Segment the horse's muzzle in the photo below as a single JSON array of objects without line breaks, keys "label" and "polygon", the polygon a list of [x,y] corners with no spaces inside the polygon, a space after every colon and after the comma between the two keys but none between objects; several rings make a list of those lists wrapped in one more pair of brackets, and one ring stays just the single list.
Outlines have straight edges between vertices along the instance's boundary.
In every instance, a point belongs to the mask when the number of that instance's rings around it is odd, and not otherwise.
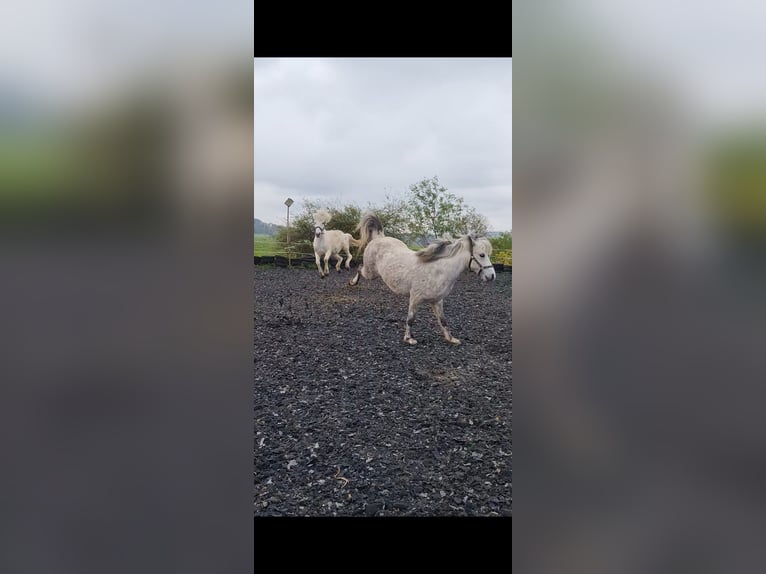
[{"label": "horse's muzzle", "polygon": [[480,274],[482,281],[491,281],[495,280],[496,276],[494,268],[490,268],[490,269],[483,270]]}]

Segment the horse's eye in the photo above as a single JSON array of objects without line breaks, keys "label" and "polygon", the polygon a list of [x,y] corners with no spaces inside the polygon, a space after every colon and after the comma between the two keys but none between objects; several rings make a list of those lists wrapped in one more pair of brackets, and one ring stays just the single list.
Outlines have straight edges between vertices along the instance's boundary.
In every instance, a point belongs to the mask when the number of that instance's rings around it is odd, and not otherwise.
[{"label": "horse's eye", "polygon": [[483,254],[480,254],[480,258],[481,256],[482,258],[485,257],[485,254],[481,253]]}]

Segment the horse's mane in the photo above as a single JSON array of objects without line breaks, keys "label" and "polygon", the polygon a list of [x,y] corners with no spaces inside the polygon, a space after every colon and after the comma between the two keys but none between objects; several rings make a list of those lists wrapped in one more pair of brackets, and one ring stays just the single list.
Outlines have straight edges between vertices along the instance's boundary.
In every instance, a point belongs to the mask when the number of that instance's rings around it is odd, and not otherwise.
[{"label": "horse's mane", "polygon": [[462,240],[455,240],[439,239],[417,252],[415,253],[420,259],[424,263],[444,258],[453,256],[458,252],[462,245]]},{"label": "horse's mane", "polygon": [[[470,236],[466,235],[454,240],[440,239],[435,241],[426,247],[415,253],[423,263],[428,262],[456,255],[465,244],[463,240]],[[487,251],[491,253],[491,243],[484,237],[478,238],[472,235],[469,237],[477,244],[486,244]]]},{"label": "horse's mane", "polygon": [[313,219],[314,217],[315,222],[322,224],[327,224],[331,220],[332,216],[325,208],[321,208],[313,214]]}]

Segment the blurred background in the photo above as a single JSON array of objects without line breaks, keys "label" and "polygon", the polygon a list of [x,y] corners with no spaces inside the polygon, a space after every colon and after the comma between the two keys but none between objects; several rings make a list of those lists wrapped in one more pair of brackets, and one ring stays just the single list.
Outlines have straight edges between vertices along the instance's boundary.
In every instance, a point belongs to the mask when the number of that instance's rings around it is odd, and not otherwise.
[{"label": "blurred background", "polygon": [[523,0],[513,4],[514,70],[515,394],[515,518],[519,519],[513,565],[530,572],[754,572],[763,568],[763,479],[766,475],[766,435],[762,413],[766,367],[764,355],[766,211],[766,81],[761,60],[766,46],[766,6],[755,2],[635,2]]},{"label": "blurred background", "polygon": [[251,245],[253,165],[253,4],[249,2],[118,2],[30,0],[3,4],[0,48],[0,338],[2,372],[0,449],[4,468],[0,482],[0,571],[16,572],[250,571],[252,567],[252,510],[252,304]]},{"label": "blurred background", "polygon": [[[251,528],[252,466],[252,355],[251,226],[253,127],[253,3],[32,1],[3,4],[0,49],[0,309],[2,341],[0,523],[0,570],[11,572],[134,572],[150,564],[162,571],[229,571],[252,564]],[[766,76],[762,72],[766,8],[753,1],[616,3],[603,0],[518,0],[513,4],[514,93],[515,328],[516,534],[515,566],[534,572],[753,572],[764,562],[762,536],[766,441],[760,408],[764,397],[764,243],[766,223]]]}]

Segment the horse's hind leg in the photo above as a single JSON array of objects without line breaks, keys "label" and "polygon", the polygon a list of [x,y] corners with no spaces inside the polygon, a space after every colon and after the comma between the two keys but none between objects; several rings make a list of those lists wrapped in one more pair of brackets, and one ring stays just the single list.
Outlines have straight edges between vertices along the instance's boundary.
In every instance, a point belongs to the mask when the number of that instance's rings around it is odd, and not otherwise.
[{"label": "horse's hind leg", "polygon": [[417,340],[411,337],[411,327],[414,323],[416,311],[419,303],[411,299],[409,305],[408,314],[404,338],[404,341],[412,345],[417,344]]},{"label": "horse's hind leg", "polygon": [[357,271],[354,277],[349,281],[349,285],[354,286],[359,282],[360,276],[366,279],[373,279],[376,277],[368,272],[368,268],[363,264],[358,266]]},{"label": "horse's hind leg", "polygon": [[350,263],[352,259],[352,256],[350,250],[351,249],[347,250],[347,257],[345,265],[346,269],[346,270],[350,270]]},{"label": "horse's hind leg", "polygon": [[373,268],[371,263],[369,268],[362,264],[358,268],[357,272],[353,279],[349,281],[349,285],[355,285],[358,283],[360,276],[366,279],[375,279],[379,275],[375,275],[373,271],[368,271]]},{"label": "horse's hind leg", "polygon": [[339,252],[338,255],[338,261],[335,268],[338,273],[340,273],[341,269],[341,265],[343,261],[343,256],[341,252]]},{"label": "horse's hind leg", "polygon": [[444,313],[443,306],[443,300],[431,305],[433,311],[436,317],[445,339],[449,342],[455,344],[461,344],[460,340],[452,336],[448,327]]}]

